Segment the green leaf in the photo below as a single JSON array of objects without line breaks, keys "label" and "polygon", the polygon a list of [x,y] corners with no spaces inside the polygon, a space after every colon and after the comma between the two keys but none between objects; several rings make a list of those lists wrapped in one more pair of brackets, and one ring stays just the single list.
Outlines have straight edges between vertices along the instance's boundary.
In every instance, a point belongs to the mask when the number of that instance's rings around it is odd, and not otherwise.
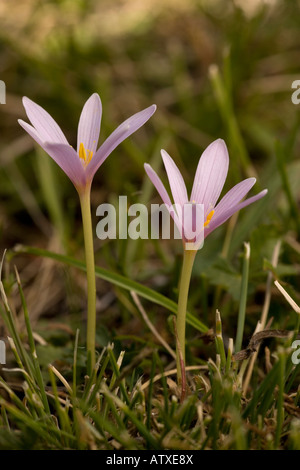
[{"label": "green leaf", "polygon": [[275,269],[271,262],[264,258],[263,263],[263,268],[264,270],[268,270],[272,272],[275,278],[279,279],[286,276],[299,276],[300,271],[298,266],[288,265],[290,264],[279,263]]},{"label": "green leaf", "polygon": [[230,293],[234,300],[238,301],[240,297],[241,285],[241,274],[235,270],[233,268],[228,261],[223,258],[219,257],[215,262],[206,272],[206,276],[209,280],[212,285],[218,286],[222,286],[226,291]]},{"label": "green leaf", "polygon": [[[150,288],[146,287],[139,283],[117,273],[112,272],[106,269],[96,266],[95,269],[96,276],[128,291],[133,291],[143,298],[163,307],[177,315],[177,305],[174,301],[155,291]],[[53,259],[60,262],[79,269],[85,271],[86,269],[85,263],[74,258],[42,249],[18,245],[15,249],[13,253],[18,254],[29,254]],[[205,332],[209,329],[199,320],[195,316],[188,312],[187,315],[187,322],[196,329],[201,332]]]}]

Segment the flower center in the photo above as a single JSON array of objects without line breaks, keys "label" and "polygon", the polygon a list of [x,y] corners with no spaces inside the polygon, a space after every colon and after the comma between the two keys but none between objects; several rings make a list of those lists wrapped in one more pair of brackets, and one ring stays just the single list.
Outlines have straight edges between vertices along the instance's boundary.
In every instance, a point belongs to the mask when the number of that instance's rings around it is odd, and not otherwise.
[{"label": "flower center", "polygon": [[84,143],[80,143],[79,152],[79,157],[83,160],[85,167],[88,165],[92,158],[93,154],[94,153],[90,150],[86,149],[85,148],[83,144]]},{"label": "flower center", "polygon": [[[208,215],[207,214],[206,221],[204,223],[204,228],[208,227],[211,220],[214,214],[215,210],[211,210]],[[192,204],[196,204],[196,201],[194,200],[193,199]]]},{"label": "flower center", "polygon": [[209,226],[209,224],[213,216],[215,211],[213,209],[207,216],[206,220],[204,224],[204,228]]}]

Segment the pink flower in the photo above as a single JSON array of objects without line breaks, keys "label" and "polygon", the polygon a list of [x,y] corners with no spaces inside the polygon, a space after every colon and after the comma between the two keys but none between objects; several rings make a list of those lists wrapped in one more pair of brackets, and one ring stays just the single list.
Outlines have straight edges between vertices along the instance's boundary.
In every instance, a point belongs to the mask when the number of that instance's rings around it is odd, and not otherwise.
[{"label": "pink flower", "polygon": [[[256,178],[249,178],[244,180],[236,185],[226,193],[219,203],[217,203],[225,182],[227,175],[229,163],[229,157],[227,148],[225,143],[222,139],[218,139],[210,144],[203,153],[199,161],[194,181],[190,199],[189,199],[183,178],[178,168],[173,160],[166,151],[162,150],[161,153],[168,178],[175,206],[175,212],[172,208],[171,200],[162,182],[159,177],[149,164],[145,164],[145,169],[149,177],[163,200],[180,232],[184,234],[186,232],[181,214],[184,213],[183,209],[186,204],[190,204],[203,205],[204,213],[204,226],[196,229],[198,233],[204,230],[203,234],[204,238],[228,219],[236,212],[261,198],[267,193],[266,189],[262,191],[258,194],[243,201],[242,200],[247,194],[256,182]],[[176,210],[176,206],[182,209],[181,211]],[[184,244],[189,241],[183,238]]]},{"label": "pink flower", "polygon": [[28,117],[32,125],[20,120],[18,122],[49,155],[57,163],[70,179],[79,192],[90,185],[97,170],[114,149],[124,140],[142,126],[152,115],[157,107],[153,105],[132,116],[121,124],[105,141],[97,150],[97,146],[99,137],[102,112],[102,107],[100,98],[98,94],[94,93],[87,101],[84,106],[79,121],[77,137],[77,151],[70,145],[62,131],[58,125],[53,119],[43,108],[26,97],[23,98],[23,103]]}]

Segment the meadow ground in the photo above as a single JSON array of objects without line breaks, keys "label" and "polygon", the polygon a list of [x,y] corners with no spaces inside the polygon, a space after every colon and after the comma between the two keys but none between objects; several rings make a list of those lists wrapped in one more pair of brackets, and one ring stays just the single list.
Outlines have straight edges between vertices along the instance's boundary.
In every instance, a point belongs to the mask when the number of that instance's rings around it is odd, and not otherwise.
[{"label": "meadow ground", "polygon": [[[195,450],[300,450],[300,412],[298,339],[300,303],[299,128],[300,124],[299,3],[295,1],[237,1],[157,0],[45,1],[0,2],[0,78],[7,87],[1,89],[0,120],[0,245],[1,251],[0,364],[0,449]],[[199,158],[206,147],[217,138],[225,139],[230,154],[229,170],[222,195],[242,179],[257,177],[251,196],[267,187],[268,195],[234,215],[207,237],[194,262],[189,292],[186,337],[186,382],[183,387],[176,374],[176,318],[183,250],[180,240],[123,239],[101,240],[96,236],[97,206],[108,202],[118,208],[119,195],[127,196],[127,206],[162,202],[143,168],[148,162],[169,187],[159,150],[166,149],[179,167],[190,193]],[[97,295],[96,366],[88,370],[86,336],[87,314],[87,291],[84,239],[79,200],[71,181],[20,126],[17,119],[28,121],[21,99],[24,95],[43,106],[61,126],[71,145],[75,147],[78,121],[83,104],[94,92],[100,95],[103,108],[100,143],[125,119],[155,102],[157,110],[145,125],[117,147],[99,169],[92,184],[91,199]]]}]

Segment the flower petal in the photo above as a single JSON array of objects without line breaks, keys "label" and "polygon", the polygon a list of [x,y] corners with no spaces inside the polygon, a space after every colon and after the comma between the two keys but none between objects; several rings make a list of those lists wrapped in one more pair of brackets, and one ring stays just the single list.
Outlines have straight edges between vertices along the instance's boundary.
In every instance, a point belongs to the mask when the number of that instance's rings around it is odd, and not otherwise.
[{"label": "flower petal", "polygon": [[157,190],[163,201],[166,205],[172,205],[170,198],[166,190],[164,185],[161,180],[157,174],[150,165],[146,163],[144,166],[146,172],[151,181]]},{"label": "flower petal", "polygon": [[86,171],[89,179],[93,178],[94,175],[97,170],[114,149],[123,141],[141,127],[152,116],[156,109],[156,105],[153,105],[137,113],[129,118],[120,125],[115,130],[105,141],[99,148],[86,168]]},{"label": "flower petal", "polygon": [[144,164],[145,171],[160,195],[163,202],[165,204],[177,227],[181,234],[182,229],[182,225],[177,215],[176,211],[172,209],[172,203],[170,198],[161,180],[157,174],[152,168],[149,164]]},{"label": "flower petal", "polygon": [[200,204],[204,204],[206,213],[213,209],[219,197],[224,185],[227,175],[229,163],[229,158],[227,148],[225,142],[221,139],[217,139],[208,146],[203,153],[199,161],[195,177],[190,200]]},{"label": "flower petal", "polygon": [[69,145],[50,143],[47,142],[43,144],[44,150],[48,153],[53,160],[57,163],[70,179],[77,189],[86,185],[88,181],[86,177],[85,171],[83,166],[76,151]]},{"label": "flower petal", "polygon": [[227,192],[215,208],[214,220],[221,216],[223,212],[225,212],[232,207],[238,204],[247,194],[256,182],[256,178],[249,178],[244,180],[237,184]]},{"label": "flower petal", "polygon": [[205,237],[231,217],[234,213],[251,204],[255,202],[263,197],[267,194],[268,190],[266,189],[265,189],[258,194],[250,198],[246,199],[246,200],[228,208],[228,209],[223,211],[219,216],[215,218],[213,216],[212,220],[207,229],[205,229]]},{"label": "flower petal", "polygon": [[102,106],[100,98],[98,94],[94,93],[86,102],[82,110],[80,118],[78,127],[77,142],[77,152],[79,152],[79,148],[81,143],[83,143],[85,149],[90,151],[94,154],[96,153],[99,137],[100,129],[102,113]]},{"label": "flower petal", "polygon": [[45,141],[64,144],[68,145],[68,142],[62,131],[58,125],[54,120],[42,107],[35,103],[27,97],[23,97],[23,104],[29,119],[36,130],[41,140],[45,142]]},{"label": "flower petal", "polygon": [[173,160],[165,150],[161,150],[161,153],[165,167],[168,177],[171,190],[175,204],[182,206],[188,202],[188,197],[186,187],[182,176],[178,168]]},{"label": "flower petal", "polygon": [[43,145],[43,142],[40,137],[38,133],[34,127],[24,121],[20,119],[19,118],[18,122],[29,135],[41,146]]},{"label": "flower petal", "polygon": [[77,154],[71,146],[63,144],[55,144],[47,142],[42,142],[35,128],[29,124],[21,120],[18,120],[19,123],[24,129],[50,156],[62,169],[76,186],[84,185],[86,182],[86,180],[83,167]]}]

